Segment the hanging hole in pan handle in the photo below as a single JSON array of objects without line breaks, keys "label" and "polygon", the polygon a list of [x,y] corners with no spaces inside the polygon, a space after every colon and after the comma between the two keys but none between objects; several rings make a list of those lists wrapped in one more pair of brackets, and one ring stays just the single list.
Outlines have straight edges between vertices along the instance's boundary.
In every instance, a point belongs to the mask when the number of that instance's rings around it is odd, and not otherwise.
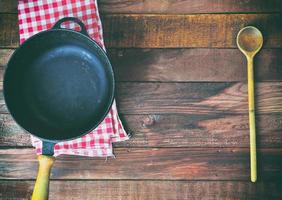
[{"label": "hanging hole in pan handle", "polygon": [[73,17],[67,17],[63,18],[57,21],[53,27],[52,29],[65,29],[61,27],[61,24],[65,22],[70,21],[75,23],[79,25],[80,27],[80,31],[77,31],[89,37],[88,33],[87,32],[86,28],[84,24],[80,19]]}]

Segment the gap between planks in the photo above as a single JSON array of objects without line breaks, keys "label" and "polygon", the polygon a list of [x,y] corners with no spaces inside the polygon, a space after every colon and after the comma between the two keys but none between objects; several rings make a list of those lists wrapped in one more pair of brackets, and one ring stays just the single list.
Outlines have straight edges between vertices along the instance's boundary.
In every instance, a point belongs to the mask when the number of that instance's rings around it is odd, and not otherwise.
[{"label": "gap between planks", "polygon": [[[184,0],[180,1],[172,0],[156,0],[152,1],[136,0],[125,1],[121,0],[99,0],[98,5],[99,9],[102,14],[113,13],[143,13],[147,14],[152,13],[161,13],[163,14],[172,13],[176,14],[181,13],[211,13],[209,14],[216,13],[267,13],[282,12],[282,6],[280,2],[276,0],[271,0],[265,1],[261,0],[237,1],[235,2],[231,0],[220,0],[216,2],[213,2],[209,0]],[[0,0],[0,13],[17,13],[17,0]]]}]

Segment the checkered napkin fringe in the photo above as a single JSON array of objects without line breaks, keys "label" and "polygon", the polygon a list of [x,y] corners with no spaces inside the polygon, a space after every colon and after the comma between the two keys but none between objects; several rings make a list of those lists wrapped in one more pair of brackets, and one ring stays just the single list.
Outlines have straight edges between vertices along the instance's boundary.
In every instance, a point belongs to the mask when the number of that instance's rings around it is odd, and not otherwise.
[{"label": "checkered napkin fringe", "polygon": [[[22,43],[31,36],[41,31],[52,28],[56,21],[64,17],[75,17],[80,19],[85,25],[89,35],[93,39],[105,49],[103,38],[102,26],[96,0],[20,0],[18,3],[18,17],[19,23],[20,43]],[[129,137],[125,131],[123,126],[119,118],[115,101],[112,106],[112,107],[107,115],[100,125],[89,133],[77,139],[57,143],[54,148],[54,155],[55,157],[62,154],[96,157],[104,157],[113,156],[112,142],[118,142],[127,140]],[[42,141],[34,136],[31,136],[32,145],[35,147],[37,155],[42,153]],[[68,23],[67,22],[62,25],[67,28],[78,30],[80,28],[72,22]]]}]

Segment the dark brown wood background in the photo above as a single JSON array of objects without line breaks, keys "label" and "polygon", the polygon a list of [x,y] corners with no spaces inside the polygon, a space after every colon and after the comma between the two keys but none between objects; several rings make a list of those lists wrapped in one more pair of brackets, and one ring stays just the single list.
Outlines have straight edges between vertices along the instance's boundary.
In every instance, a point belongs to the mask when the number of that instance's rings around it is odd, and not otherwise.
[{"label": "dark brown wood background", "polygon": [[[51,177],[50,199],[103,199],[108,200],[128,199],[132,200],[181,199],[282,199],[282,1],[277,0],[99,0],[99,4],[103,22],[105,41],[117,76],[117,99],[121,116],[127,128],[135,135],[130,141],[114,145],[117,159],[110,159],[106,162],[102,159],[94,158],[65,156],[59,157],[54,166]],[[0,199],[28,199],[32,191],[37,169],[37,162],[27,134],[15,124],[7,110],[1,92],[0,99]],[[258,159],[258,183],[252,184],[249,180],[249,141],[246,72],[246,60],[236,47],[235,39],[239,29],[247,25],[254,25],[262,30],[265,40],[265,44],[255,61]],[[9,57],[19,43],[17,20],[17,0],[0,0],[0,57],[1,89],[3,71]]]}]

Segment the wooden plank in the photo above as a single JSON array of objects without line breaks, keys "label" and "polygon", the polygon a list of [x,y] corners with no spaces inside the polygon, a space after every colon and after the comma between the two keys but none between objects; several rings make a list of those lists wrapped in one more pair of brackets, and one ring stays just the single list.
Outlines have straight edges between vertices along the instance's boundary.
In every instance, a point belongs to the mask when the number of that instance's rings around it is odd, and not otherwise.
[{"label": "wooden plank", "polygon": [[[127,179],[142,180],[146,179],[155,180],[244,180],[249,180],[249,148],[151,148],[117,148],[115,151],[116,159],[108,159],[107,163],[104,159],[84,157],[64,156],[58,158],[52,170],[51,179]],[[35,179],[38,164],[35,156],[35,152],[31,149],[0,149],[0,179]],[[258,172],[259,180],[278,180],[282,178],[282,148],[276,148],[274,149],[258,149]]]},{"label": "wooden plank", "polygon": [[[117,79],[119,81],[175,81],[173,82],[182,81],[186,82],[193,81],[213,81],[218,82],[223,81],[227,82],[234,81],[246,81],[246,63],[245,58],[239,50],[235,49],[109,49],[109,54],[115,70]],[[263,49],[258,55],[255,60],[255,78],[257,81],[282,80],[281,72],[282,73],[282,49]]]},{"label": "wooden plank", "polygon": [[[234,182],[230,181],[102,181],[96,180],[98,181],[51,181],[50,186],[49,200],[72,199],[82,199],[89,200],[94,198],[101,200],[119,200],[123,199],[132,200],[146,200],[175,200],[220,199],[282,199],[282,194],[281,190],[282,186],[281,182],[259,182],[255,184],[248,182],[238,181]],[[2,181],[0,183],[0,198],[15,199],[28,199],[32,193],[34,182],[32,181]]]},{"label": "wooden plank", "polygon": [[[115,144],[116,147],[245,147],[249,148],[249,138],[248,115],[213,115],[209,116],[205,115],[183,115],[179,114],[169,115],[164,115],[153,114],[149,115],[123,115],[122,118],[128,132],[132,133],[133,137],[129,141]],[[258,115],[256,120],[257,124],[257,144],[258,148],[263,147],[282,147],[282,114],[270,114],[268,115]],[[0,146],[5,147],[25,146],[26,147],[31,146],[29,134],[26,134],[14,121],[9,114],[0,114]]]},{"label": "wooden plank", "polygon": [[[117,85],[117,97],[120,109],[123,114],[135,114],[162,113],[170,114],[175,113],[196,114],[194,115],[205,114],[209,115],[212,114],[246,114],[248,105],[247,96],[247,84],[243,83],[143,83],[125,82]],[[265,82],[256,84],[256,108],[258,113],[280,113],[282,110],[282,99],[281,86],[282,82]]]},{"label": "wooden plank", "polygon": [[[261,29],[265,37],[265,43],[264,47],[271,48],[282,48],[282,42],[281,32],[282,28],[281,21],[282,14],[209,14],[187,15],[150,15],[128,14],[122,15],[104,15],[102,18],[104,29],[104,36],[107,47],[124,48],[128,48],[132,47],[137,48],[195,48],[199,47],[204,48],[236,48],[236,44],[235,40],[238,32],[241,28],[247,25],[254,25]],[[0,27],[6,27],[0,30],[0,47],[14,47],[18,46],[18,34],[17,15],[11,14],[0,14]]]},{"label": "wooden plank", "polygon": [[[247,85],[244,83],[123,83],[118,85],[117,94],[118,100],[122,113],[134,114],[161,113],[169,113],[204,114],[218,113],[216,114],[228,113],[232,114],[237,113],[247,113]],[[256,93],[257,109],[259,113],[268,113],[281,112],[281,104],[282,100],[281,91],[281,82],[271,83],[257,83]]]},{"label": "wooden plank", "polygon": [[[108,52],[109,56],[114,68],[117,81],[163,81],[161,82],[171,81],[176,82],[181,81],[187,82],[192,81],[223,82],[246,81],[246,60],[242,53],[236,49],[109,49]],[[258,55],[255,60],[255,77],[257,81],[267,81],[282,80],[281,72],[282,74],[282,49],[263,49]],[[3,72],[3,68],[9,60],[10,56],[14,50],[10,49],[0,49],[0,81],[2,81]]]},{"label": "wooden plank", "polygon": [[[164,83],[122,82],[117,84],[117,92],[116,96],[120,112],[124,114],[173,114],[178,113],[196,115],[211,115],[220,114],[224,115],[231,114],[247,114],[248,110],[247,91],[247,83]],[[259,114],[267,114],[282,113],[282,82],[261,82],[256,84],[256,109]],[[7,109],[4,102],[3,94],[0,91],[0,113],[8,113]]]},{"label": "wooden plank", "polygon": [[239,30],[245,26],[250,25],[256,26],[261,30],[265,37],[265,43],[264,47],[273,47],[278,48],[282,47],[281,27],[281,14],[215,14],[211,15],[207,14],[191,15],[136,15],[106,15],[102,18],[104,27],[104,36],[107,47],[114,47],[163,48],[194,48],[199,47],[204,48],[208,47],[213,48],[236,48],[236,37]]},{"label": "wooden plank", "polygon": [[[184,0],[180,1],[176,0],[155,0],[153,1],[147,0],[98,0],[100,13],[167,13],[173,13],[177,14],[192,13],[217,13],[238,12],[242,13],[251,12],[282,12],[282,6],[281,1],[277,0],[270,0],[266,1],[262,0],[236,0],[238,1],[230,0],[219,0],[215,1],[207,0]],[[0,0],[0,13],[17,13],[17,0]]]}]

